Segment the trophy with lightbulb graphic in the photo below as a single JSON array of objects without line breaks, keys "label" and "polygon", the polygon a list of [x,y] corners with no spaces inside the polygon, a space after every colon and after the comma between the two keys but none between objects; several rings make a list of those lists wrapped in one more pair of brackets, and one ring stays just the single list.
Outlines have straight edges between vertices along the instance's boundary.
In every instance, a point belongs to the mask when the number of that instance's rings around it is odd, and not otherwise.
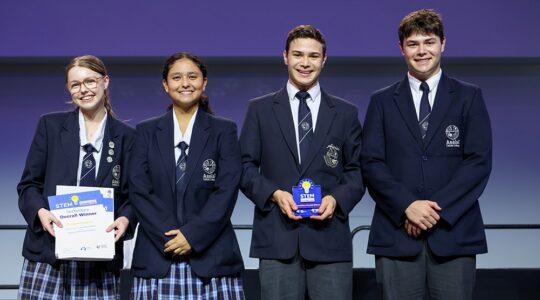
[{"label": "trophy with lightbulb graphic", "polygon": [[313,181],[307,178],[300,180],[298,186],[294,186],[292,189],[293,198],[298,208],[294,213],[297,216],[305,217],[309,217],[313,215],[319,215],[318,208],[320,207],[322,198],[321,195],[321,189],[320,185],[315,185]]}]

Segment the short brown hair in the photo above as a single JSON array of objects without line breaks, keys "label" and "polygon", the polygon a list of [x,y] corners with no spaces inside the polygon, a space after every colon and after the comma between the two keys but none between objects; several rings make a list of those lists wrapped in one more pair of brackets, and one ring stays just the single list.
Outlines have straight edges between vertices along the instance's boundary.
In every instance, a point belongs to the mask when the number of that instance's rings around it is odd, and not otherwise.
[{"label": "short brown hair", "polygon": [[313,39],[321,43],[323,47],[323,56],[326,56],[326,42],[323,35],[320,30],[310,25],[299,25],[291,30],[288,34],[285,49],[288,54],[290,44],[293,40],[301,38],[308,38]]},{"label": "short brown hair", "polygon": [[438,36],[443,43],[444,39],[444,28],[441,15],[431,9],[422,9],[410,13],[403,18],[398,28],[398,33],[400,45],[403,45],[403,41],[407,38],[416,33],[425,34],[434,34]]}]

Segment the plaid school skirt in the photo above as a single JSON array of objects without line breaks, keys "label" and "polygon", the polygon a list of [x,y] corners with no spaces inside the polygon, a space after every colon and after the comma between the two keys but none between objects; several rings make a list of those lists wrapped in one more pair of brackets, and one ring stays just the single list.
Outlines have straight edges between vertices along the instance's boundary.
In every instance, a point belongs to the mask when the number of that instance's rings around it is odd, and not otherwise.
[{"label": "plaid school skirt", "polygon": [[157,279],[153,278],[134,277],[134,283],[132,291],[132,299],[137,300],[183,299],[194,300],[208,300],[212,299],[227,300],[245,300],[244,296],[242,279],[240,275],[209,278],[201,278],[194,274],[189,263],[182,261],[172,263],[169,272],[166,277]]},{"label": "plaid school skirt", "polygon": [[108,272],[93,262],[61,261],[58,267],[54,267],[50,264],[30,261],[25,258],[23,266],[17,299],[108,299],[115,300],[119,299],[120,286],[119,283],[119,276],[117,272]]}]

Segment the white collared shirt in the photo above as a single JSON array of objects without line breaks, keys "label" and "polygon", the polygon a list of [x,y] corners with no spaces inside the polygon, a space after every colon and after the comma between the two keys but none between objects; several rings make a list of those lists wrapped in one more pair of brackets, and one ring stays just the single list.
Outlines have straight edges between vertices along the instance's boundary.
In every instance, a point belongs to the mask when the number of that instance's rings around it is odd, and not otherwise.
[{"label": "white collared shirt", "polygon": [[[190,142],[194,124],[198,110],[198,106],[196,110],[192,116],[184,134],[181,132],[177,118],[173,108],[172,115],[173,113],[174,133],[175,164],[182,153],[179,147],[176,146],[183,141],[189,146]],[[186,150],[186,156],[189,152],[189,147]]]},{"label": "white collared shirt", "polygon": [[[288,81],[286,86],[290,102],[289,101],[293,119],[295,131],[296,140],[299,162],[301,163],[300,147],[299,143],[298,120],[298,113],[300,101],[296,96],[297,92],[300,90],[297,88]],[[306,102],[311,112],[313,133],[315,132],[318,113],[321,101],[321,92],[319,83],[317,82],[312,88],[307,91],[311,97],[306,100]]]},{"label": "white collared shirt", "polygon": [[[409,72],[407,75],[416,112],[418,118],[419,118],[420,104],[423,92],[420,88],[421,81],[412,76]],[[430,89],[428,96],[429,103],[431,108],[433,108],[435,98],[437,90],[438,85],[443,71],[439,68],[439,72],[430,78],[426,80],[426,82]]]},{"label": "white collared shirt", "polygon": [[93,152],[93,156],[95,161],[95,174],[97,178],[100,163],[100,159],[102,155],[103,143],[104,136],[105,130],[105,126],[108,115],[106,111],[100,124],[97,129],[92,141],[87,140],[86,128],[83,113],[79,110],[78,116],[79,126],[79,138],[80,142],[79,153],[79,158],[77,174],[77,186],[79,186],[81,173],[82,161],[86,153],[83,146],[89,143],[97,150]]}]

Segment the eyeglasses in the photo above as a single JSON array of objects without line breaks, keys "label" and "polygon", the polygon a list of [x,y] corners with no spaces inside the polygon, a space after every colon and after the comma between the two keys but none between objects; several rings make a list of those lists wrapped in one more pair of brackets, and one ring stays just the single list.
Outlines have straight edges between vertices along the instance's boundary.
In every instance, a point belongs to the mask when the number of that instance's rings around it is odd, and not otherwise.
[{"label": "eyeglasses", "polygon": [[105,76],[100,76],[102,77],[90,77],[86,78],[82,81],[73,81],[69,83],[68,82],[67,88],[72,94],[75,93],[79,92],[81,90],[81,86],[83,85],[88,89],[93,89],[97,88],[97,87],[99,80],[103,78]]}]

